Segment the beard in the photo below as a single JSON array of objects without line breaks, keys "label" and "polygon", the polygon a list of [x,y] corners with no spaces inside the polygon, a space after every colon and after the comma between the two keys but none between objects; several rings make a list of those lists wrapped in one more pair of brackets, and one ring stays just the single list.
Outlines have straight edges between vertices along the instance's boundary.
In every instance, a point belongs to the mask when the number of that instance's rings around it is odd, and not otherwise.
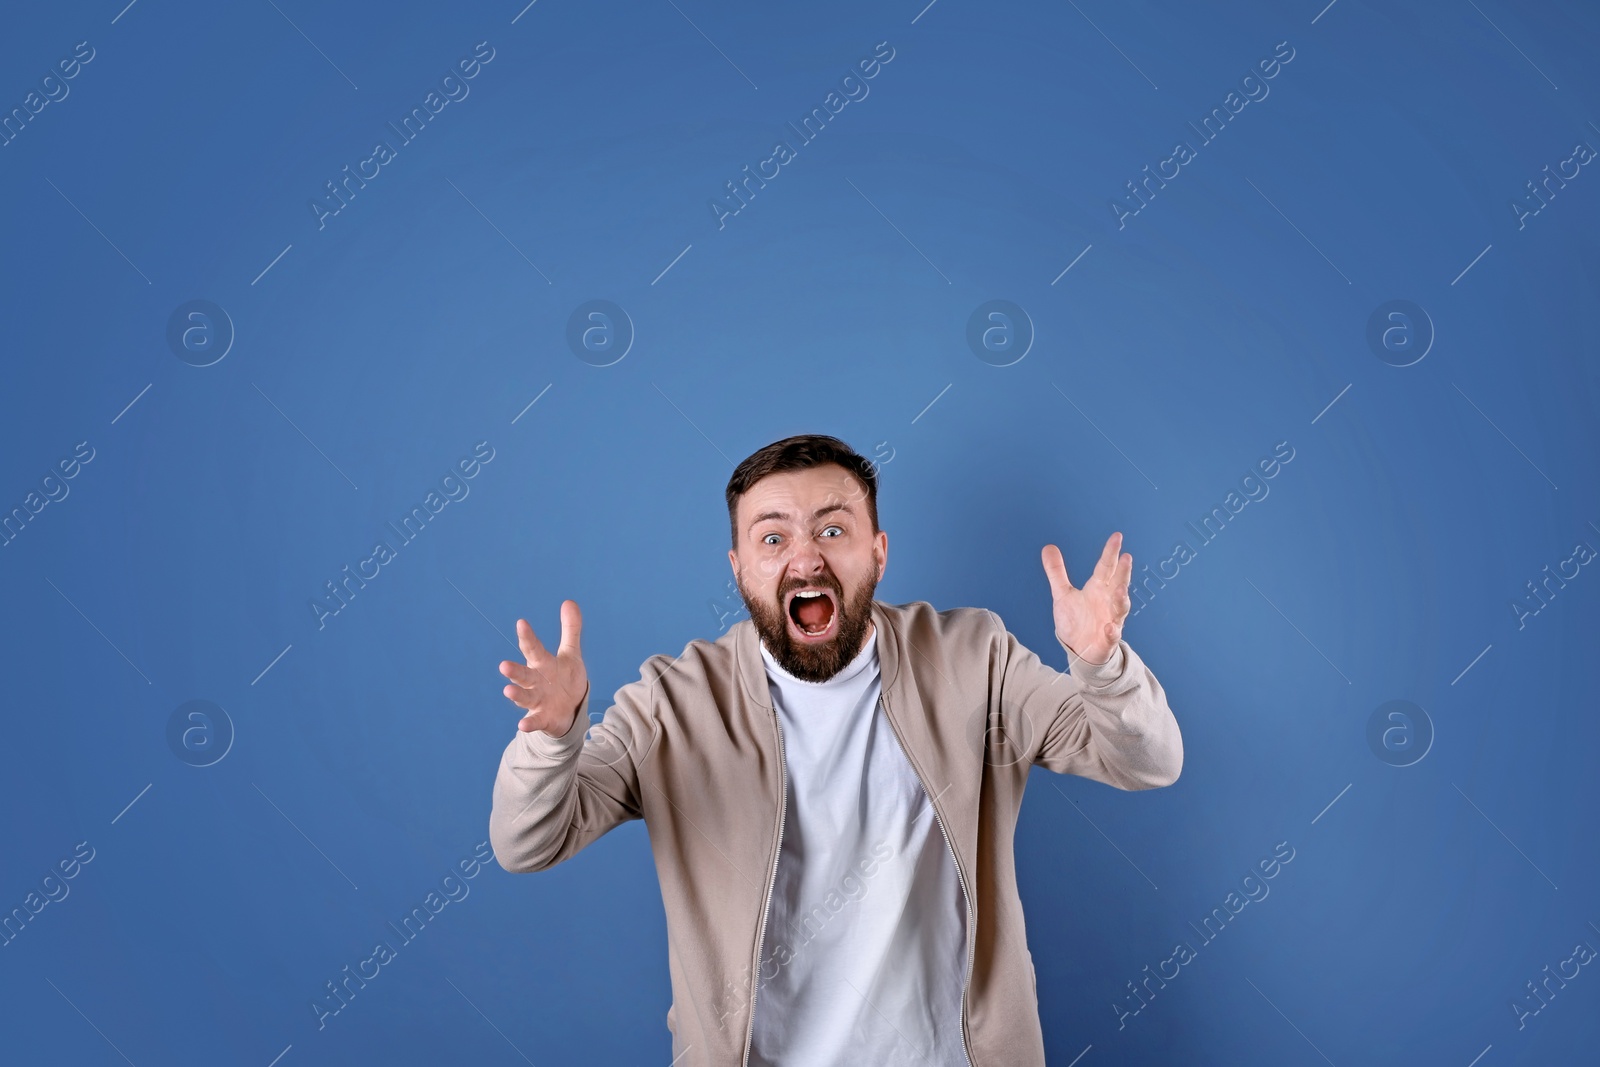
[{"label": "beard", "polygon": [[[871,621],[871,607],[877,582],[875,565],[873,570],[848,597],[832,574],[808,582],[793,581],[777,589],[774,602],[752,598],[745,589],[741,574],[737,581],[739,591],[762,642],[781,667],[794,677],[811,682],[824,682],[835,676],[860,653]],[[789,591],[809,584],[833,591],[839,616],[834,636],[822,644],[800,643],[791,634],[783,600]]]}]

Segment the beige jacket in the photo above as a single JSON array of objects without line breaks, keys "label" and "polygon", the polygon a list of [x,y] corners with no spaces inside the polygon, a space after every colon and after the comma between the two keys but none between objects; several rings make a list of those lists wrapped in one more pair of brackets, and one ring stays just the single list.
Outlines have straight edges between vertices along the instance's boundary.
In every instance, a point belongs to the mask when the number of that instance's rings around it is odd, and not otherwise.
[{"label": "beige jacket", "polygon": [[[562,862],[626,819],[645,819],[665,907],[673,1004],[666,1015],[677,1067],[722,1067],[747,1063],[758,971],[784,962],[761,954],[778,855],[787,791],[779,730],[754,624],[745,618],[714,641],[692,640],[678,657],[652,655],[598,723],[589,723],[587,693],[566,736],[518,732],[505,749],[495,781],[489,835],[496,858],[508,872],[538,871]],[[929,796],[954,856],[968,911],[963,1031],[972,1067],[1042,1067],[1045,1063],[1033,967],[1015,878],[1012,837],[1031,765],[1084,776],[1126,791],[1165,786],[1179,778],[1183,755],[1180,732],[1158,680],[1123,640],[1106,665],[1089,665],[1068,651],[1072,675],[1047,667],[986,608],[935,609],[926,602],[892,605],[874,600],[884,714]]]}]

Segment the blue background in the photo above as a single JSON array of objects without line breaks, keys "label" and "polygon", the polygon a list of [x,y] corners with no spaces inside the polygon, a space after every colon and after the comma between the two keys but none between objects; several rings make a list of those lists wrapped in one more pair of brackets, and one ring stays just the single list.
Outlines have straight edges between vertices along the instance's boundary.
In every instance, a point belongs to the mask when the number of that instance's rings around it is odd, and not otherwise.
[{"label": "blue background", "polygon": [[[520,615],[553,642],[563,597],[583,606],[586,663],[602,695],[637,677],[639,663],[734,623],[722,490],[735,461],[791,432],[834,432],[881,465],[880,515],[892,548],[880,600],[987,606],[1059,669],[1039,546],[1058,542],[1081,579],[1111,530],[1123,530],[1140,579],[1182,539],[1197,550],[1125,631],[1167,688],[1187,749],[1175,786],[1136,794],[1035,769],[1015,847],[1052,1064],[1568,1064],[1591,1058],[1600,1034],[1600,976],[1588,965],[1534,1016],[1511,1006],[1582,942],[1600,947],[1594,652],[1600,584],[1591,564],[1537,601],[1526,585],[1599,540],[1595,337],[1600,321],[1600,177],[1589,164],[1521,224],[1512,202],[1583,142],[1596,147],[1598,11],[1584,3],[1022,4],[457,3],[114,2],[19,8],[0,37],[0,109],[13,109],[84,39],[95,57],[0,150],[6,330],[0,408],[0,508],[9,514],[83,440],[95,456],[0,548],[6,739],[0,759],[0,908],[9,915],[82,840],[95,855],[0,951],[0,1059],[34,1063],[669,1063],[664,921],[643,825],[626,825],[552,872],[514,877],[492,863],[321,1030],[311,1003],[486,838],[490,783],[515,721],[496,669]],[[310,604],[483,440],[495,458],[337,614],[318,620]],[[882,40],[895,58],[735,216],[709,206]],[[319,221],[310,204],[484,40],[494,58],[336,214]],[[1373,311],[1397,298],[1421,305],[1434,337],[1418,363],[1367,343]],[[568,345],[568,318],[596,298],[623,308],[634,336],[623,359]],[[1209,946],[1191,929],[1282,841],[1295,856]],[[1281,441],[1295,454],[1210,544],[1188,531]],[[1295,55],[1209,145],[1189,130],[1284,40]],[[1120,227],[1112,201],[1183,139],[1197,156]],[[1010,359],[966,342],[973,311],[997,298],[1019,305]],[[193,343],[233,340],[215,364],[168,343],[168,321],[196,298],[221,306]],[[1127,986],[1187,939],[1199,954],[1135,1016]],[[233,735],[222,759],[223,717],[174,745],[167,724],[192,699],[220,706]],[[1368,721],[1393,699],[1424,709],[1395,734],[1374,747]]]}]

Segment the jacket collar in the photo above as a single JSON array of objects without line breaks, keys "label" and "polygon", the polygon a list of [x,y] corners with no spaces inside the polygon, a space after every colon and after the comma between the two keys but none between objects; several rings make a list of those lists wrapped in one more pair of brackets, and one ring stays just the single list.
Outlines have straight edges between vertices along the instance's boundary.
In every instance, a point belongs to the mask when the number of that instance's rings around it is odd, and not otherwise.
[{"label": "jacket collar", "polygon": [[[761,641],[753,621],[748,617],[732,626],[735,656],[735,670],[739,678],[740,691],[751,705],[769,712],[774,710],[765,665],[761,655]],[[902,643],[890,612],[882,602],[875,599],[871,603],[872,618],[876,627],[881,686],[887,694],[898,678],[902,657]]]}]

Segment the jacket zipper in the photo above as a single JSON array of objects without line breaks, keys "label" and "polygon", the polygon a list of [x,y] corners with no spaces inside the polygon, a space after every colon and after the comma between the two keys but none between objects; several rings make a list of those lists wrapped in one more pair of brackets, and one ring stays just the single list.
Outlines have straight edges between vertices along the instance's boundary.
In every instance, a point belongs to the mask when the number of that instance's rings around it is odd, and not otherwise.
[{"label": "jacket zipper", "polygon": [[776,732],[780,762],[780,802],[777,845],[774,851],[766,889],[764,905],[757,938],[754,971],[751,985],[750,1012],[742,1064],[747,1067],[752,1045],[756,998],[759,992],[761,953],[764,946],[764,937],[781,849],[785,825],[787,788],[786,781],[786,760],[781,727],[775,707],[773,713],[773,724]]},{"label": "jacket zipper", "polygon": [[915,765],[911,760],[888,712],[886,702],[880,693],[879,703],[902,751],[928,798],[958,876],[966,912],[966,953],[961,991],[961,1014],[960,1023],[963,1051],[969,1067],[974,1063],[968,1042],[967,1025],[967,991],[970,981],[972,962],[972,947],[975,939],[974,918],[966,880],[959,861],[947,832],[935,798]]}]

